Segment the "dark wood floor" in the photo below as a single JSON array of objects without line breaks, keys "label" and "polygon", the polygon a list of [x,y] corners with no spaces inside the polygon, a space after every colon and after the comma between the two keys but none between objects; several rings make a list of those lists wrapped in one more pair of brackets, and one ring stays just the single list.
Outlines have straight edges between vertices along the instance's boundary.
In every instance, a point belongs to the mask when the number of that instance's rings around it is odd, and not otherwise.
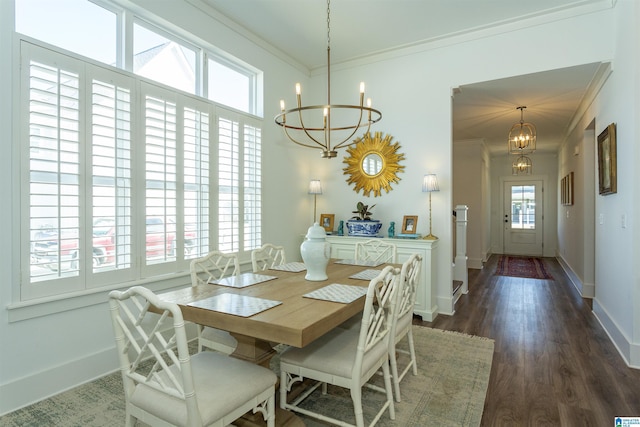
[{"label": "dark wood floor", "polygon": [[555,280],[536,280],[494,275],[498,256],[493,255],[482,270],[469,270],[469,292],[458,300],[454,316],[439,315],[434,322],[415,322],[427,326],[491,338],[495,340],[495,350],[481,426],[614,426],[614,416],[640,416],[640,370],[628,368],[591,311],[590,300],[581,298],[554,258],[544,258],[545,265]]}]

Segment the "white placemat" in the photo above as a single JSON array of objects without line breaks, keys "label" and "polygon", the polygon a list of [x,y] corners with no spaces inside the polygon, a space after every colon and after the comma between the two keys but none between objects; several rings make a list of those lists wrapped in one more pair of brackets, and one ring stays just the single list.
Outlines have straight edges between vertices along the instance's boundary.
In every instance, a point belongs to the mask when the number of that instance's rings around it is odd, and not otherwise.
[{"label": "white placemat", "polygon": [[367,269],[351,276],[350,277],[350,278],[363,280],[371,280],[375,278],[380,274],[382,270],[368,269]]},{"label": "white placemat", "polygon": [[242,288],[278,278],[276,276],[272,276],[253,273],[243,273],[243,274],[225,277],[217,280],[213,280],[209,281],[210,284],[214,284],[219,285],[237,288]]},{"label": "white placemat", "polygon": [[324,287],[303,295],[304,297],[329,301],[343,303],[350,303],[354,301],[367,293],[367,287],[356,286],[340,284],[331,284]]},{"label": "white placemat", "polygon": [[276,266],[270,267],[271,270],[275,270],[291,272],[300,272],[306,270],[306,265],[302,262],[290,262],[288,263],[283,264]]},{"label": "white placemat", "polygon": [[188,305],[233,315],[244,317],[249,317],[281,304],[283,302],[248,296],[228,293],[224,293],[208,298],[190,303]]},{"label": "white placemat", "polygon": [[345,259],[341,259],[334,262],[337,264],[341,264],[354,265],[361,266],[376,267],[381,265],[385,263],[381,261],[365,260]]}]

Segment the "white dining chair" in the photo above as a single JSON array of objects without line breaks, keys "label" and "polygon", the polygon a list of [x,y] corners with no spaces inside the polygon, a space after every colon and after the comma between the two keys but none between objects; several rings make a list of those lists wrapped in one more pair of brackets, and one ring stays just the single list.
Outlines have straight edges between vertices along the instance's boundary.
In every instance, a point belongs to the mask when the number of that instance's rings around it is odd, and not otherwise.
[{"label": "white dining chair", "polygon": [[392,243],[385,242],[379,239],[371,239],[363,242],[356,242],[355,247],[355,260],[360,261],[368,261],[381,262],[396,263],[397,255],[397,246]]},{"label": "white dining chair", "polygon": [[[342,420],[301,407],[300,403],[321,385],[323,394],[327,392],[327,383],[350,389],[357,427],[365,426],[362,404],[362,388],[366,386],[377,391],[385,393],[386,399],[369,425],[374,425],[388,408],[391,420],[395,419],[395,412],[388,357],[388,346],[391,332],[392,312],[396,295],[395,288],[399,282],[399,269],[388,266],[377,277],[370,281],[367,291],[360,331],[355,331],[335,328],[303,348],[291,347],[283,351],[280,357],[280,407],[337,425],[346,426],[351,425]],[[305,377],[318,381],[291,402],[287,402],[287,394],[297,382],[302,382]],[[368,383],[369,379],[381,368],[383,372],[384,388]]]},{"label": "white dining chair", "polygon": [[252,268],[254,273],[264,271],[272,267],[284,264],[286,263],[286,258],[284,246],[279,246],[267,243],[256,249],[251,252]]},{"label": "white dining chair", "polygon": [[[206,284],[213,280],[218,280],[224,277],[240,274],[240,267],[237,253],[225,253],[215,250],[202,257],[192,260],[190,265],[191,281],[192,286],[197,286],[202,284]],[[198,325],[198,350],[201,351],[205,348],[221,352],[225,354],[230,354],[234,352],[237,346],[237,341],[229,332],[214,328]]]},{"label": "white dining chair", "polygon": [[249,411],[260,412],[269,427],[275,427],[275,385],[278,377],[269,369],[215,352],[201,352],[189,355],[185,324],[180,308],[177,304],[163,301],[147,288],[137,286],[124,291],[112,291],[109,295],[109,305],[124,388],[126,411],[125,425],[129,427],[135,425],[137,419],[151,426],[227,426]]},{"label": "white dining chair", "polygon": [[[394,311],[392,326],[391,338],[389,342],[389,356],[391,368],[391,373],[397,402],[401,402],[400,387],[400,382],[411,368],[413,375],[418,375],[413,335],[412,330],[413,311],[415,303],[417,289],[422,261],[422,257],[418,254],[412,254],[407,261],[403,263],[400,274],[399,284],[397,288],[398,295],[396,299],[396,304]],[[409,361],[400,374],[398,373],[397,356],[398,352],[409,356]],[[408,351],[398,347],[398,343],[407,337],[409,349]]]},{"label": "white dining chair", "polygon": [[[372,239],[362,242],[356,242],[355,247],[355,261],[371,261],[389,263],[396,263],[397,255],[397,249],[396,244],[384,242],[378,239]],[[360,316],[354,316],[339,325],[341,328],[346,329],[359,330],[360,326]]]}]

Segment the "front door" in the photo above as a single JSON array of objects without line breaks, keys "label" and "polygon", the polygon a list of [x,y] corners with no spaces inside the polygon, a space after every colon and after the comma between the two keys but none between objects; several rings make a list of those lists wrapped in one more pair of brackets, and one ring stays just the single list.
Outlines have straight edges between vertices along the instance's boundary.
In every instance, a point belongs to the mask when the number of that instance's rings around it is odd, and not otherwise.
[{"label": "front door", "polygon": [[504,254],[536,256],[542,256],[543,252],[542,193],[543,189],[542,180],[534,180],[530,181],[504,181],[504,199],[505,203],[503,216],[504,232]]}]

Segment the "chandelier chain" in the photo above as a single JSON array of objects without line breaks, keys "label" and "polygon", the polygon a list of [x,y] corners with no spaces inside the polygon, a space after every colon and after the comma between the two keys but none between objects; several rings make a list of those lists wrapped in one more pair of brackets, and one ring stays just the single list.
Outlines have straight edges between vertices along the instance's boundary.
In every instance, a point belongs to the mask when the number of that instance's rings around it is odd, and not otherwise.
[{"label": "chandelier chain", "polygon": [[327,0],[327,48],[330,49],[330,0]]}]

